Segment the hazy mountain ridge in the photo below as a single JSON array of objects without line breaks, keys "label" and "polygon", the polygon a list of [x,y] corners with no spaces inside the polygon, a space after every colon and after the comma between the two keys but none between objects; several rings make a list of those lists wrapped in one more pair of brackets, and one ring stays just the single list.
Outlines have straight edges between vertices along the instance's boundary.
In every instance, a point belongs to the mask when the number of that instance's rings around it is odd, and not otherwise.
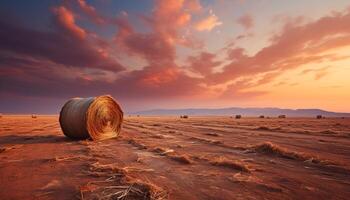
[{"label": "hazy mountain ridge", "polygon": [[228,108],[220,108],[216,109],[200,108],[176,109],[156,109],[141,111],[131,113],[129,114],[146,115],[194,115],[198,116],[203,115],[221,115],[226,116],[239,114],[245,116],[256,116],[260,115],[271,116],[271,117],[281,115],[285,115],[293,117],[314,117],[317,115],[321,115],[331,117],[350,117],[350,113],[344,113],[327,111],[320,109],[292,109],[270,108],[247,108],[232,107]]}]

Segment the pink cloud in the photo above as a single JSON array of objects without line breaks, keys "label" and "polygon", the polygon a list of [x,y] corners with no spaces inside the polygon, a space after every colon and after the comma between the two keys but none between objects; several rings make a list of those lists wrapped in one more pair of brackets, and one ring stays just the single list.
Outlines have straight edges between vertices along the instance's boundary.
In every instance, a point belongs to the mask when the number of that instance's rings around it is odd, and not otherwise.
[{"label": "pink cloud", "polygon": [[347,25],[350,20],[350,11],[334,13],[333,14],[308,23],[301,24],[296,22],[294,23],[288,23],[283,29],[280,34],[274,36],[271,40],[271,44],[265,47],[252,56],[244,55],[242,49],[229,48],[228,53],[230,63],[223,68],[223,72],[213,74],[208,76],[206,79],[214,84],[220,83],[238,78],[242,76],[254,76],[261,73],[264,73],[278,70],[282,73],[287,70],[299,67],[308,63],[320,63],[328,60],[332,61],[336,58],[343,59],[333,54],[326,54],[323,52],[333,49],[350,45],[350,27]]},{"label": "pink cloud", "polygon": [[137,33],[129,22],[125,18],[123,19],[119,18],[117,22],[119,29],[115,39],[117,45],[130,55],[135,55],[144,58],[150,65],[154,65],[166,67],[170,67],[174,65],[174,61],[176,57],[175,45],[182,45],[186,46],[197,47],[198,43],[190,37],[186,38],[181,37],[178,31],[187,26],[190,21],[191,17],[190,11],[186,11],[185,6],[185,1],[177,0],[164,1],[158,0],[156,4],[151,16],[145,16],[144,20],[149,24],[152,29],[150,33]]},{"label": "pink cloud", "polygon": [[59,27],[64,31],[79,39],[85,39],[86,35],[87,35],[85,30],[77,25],[76,26],[74,14],[64,6],[58,6],[60,7],[53,8],[53,11],[56,16],[55,21],[58,27]]},{"label": "pink cloud", "polygon": [[241,25],[246,29],[251,29],[254,25],[254,20],[252,16],[248,14],[244,14],[246,15],[243,15],[237,19],[237,23]]},{"label": "pink cloud", "polygon": [[220,61],[216,61],[215,58],[216,57],[215,54],[210,53],[206,52],[202,52],[197,56],[189,56],[188,58],[189,68],[196,72],[200,73],[200,74],[205,76],[212,73],[213,68],[218,66],[222,63]]},{"label": "pink cloud", "polygon": [[95,7],[92,6],[87,4],[85,0],[77,0],[77,3],[79,7],[91,20],[97,24],[105,24],[106,22],[106,20],[96,11]]},{"label": "pink cloud", "polygon": [[[108,56],[105,51],[106,47],[106,43],[99,38],[90,38],[85,32],[77,31],[78,29],[70,28],[75,26],[74,24],[68,22],[73,22],[71,19],[72,13],[66,11],[68,10],[62,8],[60,9],[55,9],[54,14],[52,30],[46,31],[41,31],[27,28],[17,23],[11,23],[10,19],[5,22],[0,19],[0,25],[1,29],[0,36],[3,40],[0,40],[0,51],[7,52],[7,56],[23,57],[24,56],[34,59],[49,61],[53,63],[65,65],[72,67],[83,68],[97,68],[117,72],[123,70],[124,68],[118,61]],[[68,17],[69,20],[64,20]]]},{"label": "pink cloud", "polygon": [[[305,23],[289,22],[283,28],[280,33],[271,38],[270,44],[263,48],[254,55],[248,55],[244,49],[233,45],[229,46],[224,50],[227,54],[225,59],[219,59],[220,55],[203,51],[188,57],[187,62],[184,66],[178,66],[176,48],[180,45],[192,48],[194,40],[182,39],[183,33],[191,24],[193,12],[197,12],[199,8],[188,5],[187,1],[172,1],[156,1],[156,5],[151,14],[142,18],[149,29],[143,32],[138,32],[127,18],[131,17],[126,15],[112,21],[119,26],[113,42],[102,38],[94,33],[86,31],[76,23],[76,16],[73,11],[63,6],[58,6],[53,10],[54,18],[53,30],[45,31],[40,31],[24,27],[19,24],[0,21],[0,81],[0,85],[7,85],[0,94],[12,94],[55,97],[90,96],[106,93],[112,93],[123,99],[154,99],[203,97],[214,86],[228,85],[227,88],[220,87],[212,98],[249,98],[264,94],[268,91],[251,91],[254,87],[274,81],[276,77],[288,70],[296,68],[308,63],[321,63],[326,60],[344,59],[338,55],[326,53],[324,51],[350,45],[350,16],[349,12],[338,13]],[[118,56],[134,56],[142,58],[146,61],[145,66],[141,66],[136,70],[131,70],[118,73],[125,69],[114,57],[110,49],[118,49]],[[80,1],[80,7],[92,16],[98,12],[91,6],[87,5],[85,1]],[[254,23],[246,19],[241,22],[247,28],[251,28]],[[318,72],[314,71],[316,79],[320,79],[326,74],[322,71]],[[210,30],[215,27],[206,26],[203,30]],[[219,68],[223,65],[222,71],[212,69]],[[193,76],[192,71],[202,76]]]}]

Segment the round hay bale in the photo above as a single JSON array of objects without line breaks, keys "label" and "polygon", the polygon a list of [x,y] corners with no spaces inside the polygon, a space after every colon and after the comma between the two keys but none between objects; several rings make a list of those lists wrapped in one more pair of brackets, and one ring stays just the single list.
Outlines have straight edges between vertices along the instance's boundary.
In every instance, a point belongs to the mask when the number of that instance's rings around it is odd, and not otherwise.
[{"label": "round hay bale", "polygon": [[61,110],[59,118],[59,122],[62,130],[65,135],[70,138],[75,139],[86,139],[91,138],[94,140],[102,140],[110,138],[117,137],[120,132],[123,119],[123,112],[117,102],[110,96],[106,95],[102,96],[86,98],[75,98],[71,99],[65,103]]},{"label": "round hay bale", "polygon": [[279,115],[278,118],[286,118],[286,115]]}]

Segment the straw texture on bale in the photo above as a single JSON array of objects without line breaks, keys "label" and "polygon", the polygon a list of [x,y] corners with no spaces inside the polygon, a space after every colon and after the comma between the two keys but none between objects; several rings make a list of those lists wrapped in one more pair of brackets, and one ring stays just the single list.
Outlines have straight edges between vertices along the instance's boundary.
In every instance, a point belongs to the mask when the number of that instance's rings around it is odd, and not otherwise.
[{"label": "straw texture on bale", "polygon": [[91,138],[94,140],[102,140],[110,138],[117,137],[121,129],[121,125],[123,120],[123,112],[118,104],[111,96],[106,95],[104,96],[93,97],[87,98],[75,98],[71,99],[65,103],[61,110],[59,120],[61,128],[64,134],[68,137],[74,139],[86,139]]}]

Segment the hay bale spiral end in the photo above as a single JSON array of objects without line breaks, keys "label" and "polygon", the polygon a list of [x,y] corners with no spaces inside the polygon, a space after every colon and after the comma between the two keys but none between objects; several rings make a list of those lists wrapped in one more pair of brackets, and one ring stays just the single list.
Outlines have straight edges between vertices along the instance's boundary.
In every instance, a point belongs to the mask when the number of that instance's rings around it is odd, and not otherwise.
[{"label": "hay bale spiral end", "polygon": [[62,108],[60,113],[59,120],[60,125],[63,132],[67,137],[74,139],[85,139],[102,140],[117,137],[120,132],[123,119],[123,112],[119,105],[111,96],[107,95],[102,96],[86,98],[74,98],[67,101]]}]

